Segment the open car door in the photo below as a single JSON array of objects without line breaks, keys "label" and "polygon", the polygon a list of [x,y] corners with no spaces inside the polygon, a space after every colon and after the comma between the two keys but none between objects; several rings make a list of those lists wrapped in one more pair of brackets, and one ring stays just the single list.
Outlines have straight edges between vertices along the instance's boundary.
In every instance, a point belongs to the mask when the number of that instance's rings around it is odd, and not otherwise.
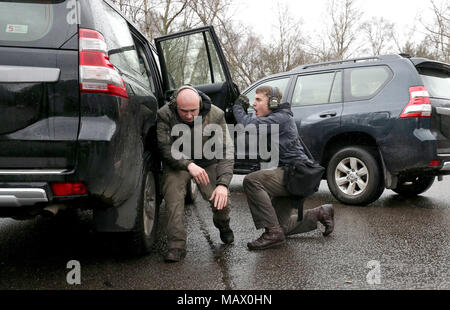
[{"label": "open car door", "polygon": [[220,44],[213,27],[209,26],[173,34],[161,37],[155,39],[155,43],[158,53],[161,69],[165,99],[168,100],[172,93],[182,85],[189,84],[208,95],[211,99],[213,104],[225,111],[227,106],[237,98],[238,93],[233,85],[230,73],[222,50]]}]

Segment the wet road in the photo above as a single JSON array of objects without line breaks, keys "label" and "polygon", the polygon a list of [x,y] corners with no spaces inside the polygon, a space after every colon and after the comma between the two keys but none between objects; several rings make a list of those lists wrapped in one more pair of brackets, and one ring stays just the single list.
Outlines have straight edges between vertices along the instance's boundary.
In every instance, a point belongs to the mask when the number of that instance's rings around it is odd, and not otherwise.
[{"label": "wet road", "polygon": [[[227,246],[221,244],[218,232],[213,226],[211,212],[202,200],[185,208],[188,236],[187,256],[181,264],[165,264],[162,259],[167,247],[164,234],[165,210],[162,206],[158,240],[152,253],[144,257],[131,259],[120,255],[107,239],[93,233],[91,213],[61,214],[51,220],[41,217],[27,221],[17,221],[10,219],[0,219],[0,289],[164,289],[190,289],[284,290],[317,289],[450,289],[450,178],[444,178],[444,182],[436,182],[428,192],[414,199],[404,199],[387,189],[379,200],[368,207],[352,207],[339,204],[329,193],[326,183],[322,182],[320,191],[306,202],[306,208],[312,208],[325,203],[335,203],[336,228],[331,236],[324,238],[320,231],[290,237],[284,247],[260,252],[247,251],[246,243],[258,237],[262,232],[255,230],[242,189],[242,176],[235,176],[231,187],[233,204],[231,225],[235,233],[235,244]],[[72,270],[67,268],[67,263],[72,260],[79,260],[81,268],[81,285],[69,285],[66,281],[66,275]]]}]

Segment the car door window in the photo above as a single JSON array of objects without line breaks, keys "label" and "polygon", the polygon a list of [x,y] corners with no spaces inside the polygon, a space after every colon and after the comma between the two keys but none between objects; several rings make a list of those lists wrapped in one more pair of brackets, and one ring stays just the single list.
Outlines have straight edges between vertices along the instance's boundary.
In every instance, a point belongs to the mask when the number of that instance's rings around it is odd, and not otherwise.
[{"label": "car door window", "polygon": [[334,79],[332,91],[331,93],[329,102],[332,103],[338,103],[343,101],[342,98],[343,94],[342,89],[342,72],[337,72]]},{"label": "car door window", "polygon": [[332,102],[339,102],[339,94],[342,93],[340,89],[342,83],[339,83],[340,72],[330,72],[326,73],[299,76],[297,79],[292,100],[292,106],[300,106],[326,104]]},{"label": "car door window", "polygon": [[208,48],[214,46],[209,33],[206,36],[208,49],[211,60],[212,70],[214,79],[214,83],[222,83],[226,81],[226,78],[222,69],[219,58],[215,49]]},{"label": "car door window", "polygon": [[143,84],[144,86],[149,87],[154,94],[156,90],[153,78],[152,77],[151,72],[148,61],[144,46],[143,45],[139,39],[135,38],[135,43],[138,57],[139,69],[139,82]]},{"label": "car door window", "polygon": [[[109,48],[108,53],[111,63],[123,74],[125,74],[139,81],[142,81],[142,69],[135,43],[128,27],[128,22],[106,3],[102,2],[107,19],[107,23],[102,23],[102,27],[101,31],[105,38],[108,48]],[[109,27],[106,25],[114,25],[114,27]]]},{"label": "car door window", "polygon": [[250,104],[252,105],[254,101],[256,94],[256,89],[258,89],[258,87],[268,85],[266,86],[278,87],[283,95],[283,99],[286,94],[287,89],[289,82],[290,78],[289,76],[283,78],[271,80],[260,83],[256,86],[246,93],[246,95],[249,99]]},{"label": "car door window", "polygon": [[220,63],[219,57],[213,46],[212,40],[209,32],[200,32],[167,40],[161,42],[161,49],[163,53],[168,74],[169,89],[175,89],[185,84],[189,84],[196,86],[218,83],[222,83],[226,81],[225,74]]},{"label": "car door window", "polygon": [[388,67],[384,66],[375,66],[371,67],[367,67],[347,69],[345,71],[347,86],[349,88],[346,92],[346,101],[353,101],[370,99],[374,96],[389,82],[393,75],[391,71]]}]

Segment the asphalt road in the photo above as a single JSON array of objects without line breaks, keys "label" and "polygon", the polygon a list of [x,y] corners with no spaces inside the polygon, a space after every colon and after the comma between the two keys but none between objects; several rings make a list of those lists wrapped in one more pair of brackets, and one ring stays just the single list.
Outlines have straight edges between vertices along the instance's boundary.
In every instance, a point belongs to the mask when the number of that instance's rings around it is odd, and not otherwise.
[{"label": "asphalt road", "polygon": [[[405,199],[387,189],[378,201],[367,207],[352,207],[339,204],[329,193],[326,183],[322,182],[320,191],[306,202],[306,208],[312,208],[325,203],[334,203],[336,226],[332,235],[324,239],[320,230],[290,237],[284,247],[257,252],[247,250],[246,244],[262,233],[254,228],[242,188],[242,176],[235,176],[231,187],[233,204],[231,225],[235,233],[235,244],[226,246],[221,244],[218,232],[212,223],[212,214],[208,206],[201,200],[186,208],[186,223],[188,235],[187,256],[182,263],[167,264],[162,260],[166,250],[164,227],[167,216],[162,206],[158,240],[151,255],[139,258],[131,258],[121,255],[109,240],[94,233],[92,229],[92,213],[61,214],[51,219],[39,217],[33,220],[17,221],[10,219],[0,219],[0,289],[90,289],[197,290],[298,290],[335,289],[339,290],[362,289],[366,290],[395,289],[450,289],[450,177],[441,182],[436,182],[428,192],[414,199]],[[73,269],[67,267],[67,263],[73,260],[80,262],[81,284],[69,285],[66,277]]]}]

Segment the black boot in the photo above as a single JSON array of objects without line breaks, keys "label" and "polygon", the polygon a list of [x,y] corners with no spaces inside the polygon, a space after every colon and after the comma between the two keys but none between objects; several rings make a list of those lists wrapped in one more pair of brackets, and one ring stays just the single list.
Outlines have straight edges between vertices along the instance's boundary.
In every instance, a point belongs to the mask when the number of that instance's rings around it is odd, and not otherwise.
[{"label": "black boot", "polygon": [[168,263],[173,263],[182,261],[186,255],[186,251],[185,249],[175,248],[170,248],[167,253],[165,257],[164,256],[164,261]]},{"label": "black boot", "polygon": [[230,244],[234,242],[234,234],[229,225],[229,219],[226,223],[220,224],[213,220],[215,227],[219,229],[220,237],[221,241],[226,244]]},{"label": "black boot", "polygon": [[247,245],[250,250],[262,250],[274,247],[281,245],[285,243],[285,235],[283,229],[279,226],[278,226],[270,228],[266,228],[266,230],[261,236],[261,237],[252,242],[249,242]]},{"label": "black boot", "polygon": [[333,205],[329,204],[325,205],[323,205],[317,208],[318,210],[318,215],[317,219],[321,224],[325,226],[325,231],[323,232],[323,236],[327,236],[333,232],[334,228],[334,210]]}]

